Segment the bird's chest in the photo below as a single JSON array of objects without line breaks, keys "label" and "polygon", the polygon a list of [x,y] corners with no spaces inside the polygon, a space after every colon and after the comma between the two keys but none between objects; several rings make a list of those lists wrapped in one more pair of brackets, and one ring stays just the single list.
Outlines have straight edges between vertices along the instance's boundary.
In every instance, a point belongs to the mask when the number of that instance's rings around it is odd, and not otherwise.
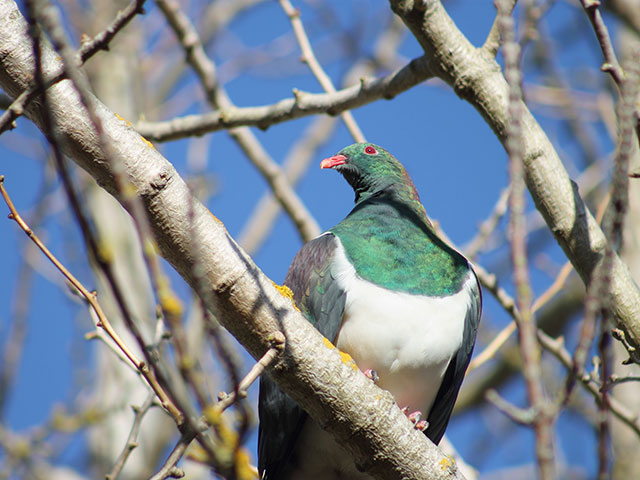
[{"label": "bird's chest", "polygon": [[351,355],[362,370],[369,368],[376,370],[380,377],[378,385],[393,394],[399,406],[422,411],[425,415],[429,412],[448,364],[461,346],[466,312],[469,305],[469,295],[464,289],[458,294],[442,297],[429,297],[387,290],[359,277],[344,253],[343,248],[338,247],[331,272],[347,293],[342,325],[338,333],[337,347]]}]

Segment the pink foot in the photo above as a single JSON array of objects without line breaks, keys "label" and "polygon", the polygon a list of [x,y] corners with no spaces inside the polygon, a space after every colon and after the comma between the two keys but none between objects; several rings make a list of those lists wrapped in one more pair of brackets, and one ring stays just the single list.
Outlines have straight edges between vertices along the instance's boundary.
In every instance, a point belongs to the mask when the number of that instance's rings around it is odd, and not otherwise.
[{"label": "pink foot", "polygon": [[379,380],[379,377],[378,372],[370,368],[363,371],[364,375],[375,383],[376,385]]},{"label": "pink foot", "polygon": [[426,420],[420,420],[415,424],[415,428],[423,432],[428,428],[429,424],[430,423]]},{"label": "pink foot", "polygon": [[424,431],[428,428],[429,424],[427,420],[421,420],[422,414],[420,411],[416,411],[409,413],[409,408],[406,406],[400,410],[404,413],[411,422],[417,430]]},{"label": "pink foot", "polygon": [[409,420],[415,425],[416,423],[420,421],[422,414],[420,411],[415,411],[406,415]]}]

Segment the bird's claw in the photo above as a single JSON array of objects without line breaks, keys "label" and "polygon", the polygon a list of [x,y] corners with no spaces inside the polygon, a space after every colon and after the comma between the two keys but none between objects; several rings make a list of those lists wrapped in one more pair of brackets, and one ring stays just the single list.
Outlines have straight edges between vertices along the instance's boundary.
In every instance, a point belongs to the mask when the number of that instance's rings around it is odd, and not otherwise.
[{"label": "bird's claw", "polygon": [[379,376],[376,370],[368,368],[369,369],[364,370],[363,372],[366,377],[373,381],[374,385],[375,383],[376,385],[379,380]]},{"label": "bird's claw", "polygon": [[405,416],[415,425],[418,421],[420,421],[422,414],[420,411],[414,411]]},{"label": "bird's claw", "polygon": [[428,428],[429,424],[428,420],[421,419],[422,415],[421,411],[414,411],[409,414],[409,408],[410,407],[406,406],[401,409],[403,413],[411,422],[417,430],[424,431]]},{"label": "bird's claw", "polygon": [[414,426],[414,428],[418,430],[423,432],[428,428],[429,424],[430,423],[426,420],[421,420],[417,422],[416,422]]}]

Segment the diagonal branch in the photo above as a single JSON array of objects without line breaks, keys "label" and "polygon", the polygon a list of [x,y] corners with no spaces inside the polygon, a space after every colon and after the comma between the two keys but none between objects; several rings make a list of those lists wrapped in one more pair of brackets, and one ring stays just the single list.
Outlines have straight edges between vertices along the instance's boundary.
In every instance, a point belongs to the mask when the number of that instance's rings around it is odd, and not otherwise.
[{"label": "diagonal branch", "polygon": [[[508,86],[495,59],[482,49],[476,49],[457,28],[439,1],[424,2],[406,2],[391,0],[390,4],[395,13],[399,15],[417,38],[434,69],[433,73],[451,86],[459,96],[474,106],[487,122],[501,142],[505,144],[508,119]],[[527,107],[522,104],[523,154],[526,184],[535,204],[561,247],[585,283],[589,283],[594,271],[603,262],[607,240],[602,230],[578,193],[576,185],[570,178],[550,141]],[[627,338],[633,346],[640,346],[640,293],[627,268],[619,257],[615,254],[611,271],[611,307],[619,327],[624,330]]]},{"label": "diagonal branch", "polygon": [[[290,299],[282,294],[237,245],[220,222],[200,203],[193,198],[187,186],[170,163],[132,128],[96,100],[94,113],[100,116],[105,138],[118,148],[114,149],[133,190],[144,203],[159,250],[189,284],[193,284],[196,258],[203,271],[197,274],[205,281],[210,294],[204,300],[220,321],[257,360],[272,346],[270,340],[284,334],[285,349],[267,369],[275,380],[353,456],[358,466],[376,478],[437,479],[462,478],[454,463],[443,455],[421,432],[416,431],[395,403],[390,394],[379,389],[338,352],[293,306]],[[56,117],[65,152],[117,199],[118,193],[110,166],[99,146],[90,121],[71,83],[65,79],[49,89],[49,105]],[[20,46],[30,45],[26,24],[14,1],[0,0],[0,86],[8,92],[23,91],[34,72],[31,51]],[[50,48],[43,48],[42,69],[46,74],[56,67],[57,61]],[[32,107],[26,115],[41,128],[43,120],[40,111]],[[199,249],[191,249],[194,231]]]},{"label": "diagonal branch", "polygon": [[[110,25],[91,40],[84,41],[81,47],[76,54],[76,61],[78,65],[82,65],[97,52],[101,50],[108,50],[111,41],[121,29],[125,27],[134,16],[144,12],[143,7],[145,0],[132,0],[130,4],[122,10],[119,13]],[[22,92],[8,107],[6,111],[0,117],[0,133],[11,127],[14,121],[23,114],[25,109],[32,100],[39,94],[40,90],[34,83]],[[51,73],[45,81],[45,85],[49,86],[67,77],[64,69],[60,68]]]}]

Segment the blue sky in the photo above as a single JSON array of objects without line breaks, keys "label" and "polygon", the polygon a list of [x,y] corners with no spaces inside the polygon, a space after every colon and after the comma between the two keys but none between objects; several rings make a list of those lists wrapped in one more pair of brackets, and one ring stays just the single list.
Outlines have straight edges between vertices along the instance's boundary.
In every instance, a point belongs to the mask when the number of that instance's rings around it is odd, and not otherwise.
[{"label": "blue sky", "polygon": [[[387,148],[408,168],[429,215],[438,222],[450,238],[460,246],[472,239],[480,222],[490,213],[500,191],[508,184],[507,157],[501,145],[476,111],[439,81],[432,80],[389,101],[381,100],[352,112],[368,140]],[[29,313],[27,338],[16,382],[8,402],[5,418],[12,429],[24,430],[48,419],[55,405],[74,403],[72,365],[85,348],[90,354],[96,346],[82,341],[82,335],[91,329],[83,306],[70,298],[61,280],[38,255]],[[484,473],[509,466],[528,464],[534,461],[532,435],[528,429],[513,425],[492,407],[486,406],[472,415],[466,414],[452,421],[448,434],[455,445]],[[216,191],[207,205],[235,237],[241,230],[256,201],[265,193],[267,185],[223,131],[211,135],[205,173],[215,179]],[[42,155],[45,145],[43,138],[26,119],[19,119],[17,130],[0,136],[0,171],[18,209],[29,219],[43,181]],[[322,147],[296,190],[323,229],[338,223],[351,209],[354,193],[337,173],[318,169],[319,161],[353,142],[341,123],[332,139]],[[320,92],[315,80],[302,67],[298,76],[269,75],[260,70],[235,77],[225,86],[233,101],[240,106],[267,104],[290,96],[292,88]],[[48,245],[89,286],[95,285],[84,254],[77,246],[82,245],[59,188],[49,202],[50,214],[39,232]],[[0,219],[0,343],[7,339],[19,259],[28,241],[12,221]],[[281,214],[272,233],[254,257],[259,267],[276,282],[282,282],[290,261],[302,244],[290,221]],[[564,414],[559,421],[558,459],[593,472],[595,447],[592,429],[573,414]],[[275,1],[259,7],[260,15],[247,15],[233,24],[233,32],[246,45],[259,45],[290,31],[290,24]],[[476,46],[481,44],[493,21],[494,7],[490,0],[467,2],[457,0],[446,4],[458,26]],[[305,118],[254,132],[275,160],[280,162],[311,119]],[[553,141],[557,143],[571,173],[583,166],[563,123],[539,110],[535,112]],[[562,42],[570,30],[583,27],[584,13],[560,1],[549,15],[548,27],[554,41]],[[565,69],[583,64],[592,69],[600,62],[591,37],[587,36],[565,46],[559,59]],[[388,4],[371,1],[356,1],[349,7],[363,14],[363,39],[374,39]],[[189,174],[186,152],[190,142],[183,140],[158,146],[182,174]],[[484,329],[500,329],[510,320],[489,294],[485,294]],[[480,264],[497,270],[506,289],[512,291],[508,266],[503,260],[505,249],[480,256]],[[514,381],[501,390],[502,395],[523,406],[525,399],[521,381]],[[412,36],[407,34],[399,53],[408,60],[421,55],[420,47]],[[541,293],[553,280],[548,274],[533,267],[532,274],[534,292]],[[64,460],[75,466],[82,465],[83,443],[77,440]],[[565,261],[555,242],[545,242],[544,251],[559,266]],[[324,66],[334,79],[349,65],[329,58]],[[599,125],[592,126],[601,154],[611,148]],[[232,58],[213,48],[221,73]],[[350,24],[352,11],[347,7],[336,23],[338,29]],[[320,43],[326,33],[310,27],[311,40]],[[313,27],[313,11],[303,8],[303,20]],[[174,274],[173,282],[187,299],[187,289]],[[281,61],[295,68],[297,53]],[[84,374],[91,376],[91,363],[87,363]],[[320,62],[331,53],[319,52]],[[540,81],[540,77],[531,72],[531,80]],[[181,114],[199,111],[192,107]],[[246,358],[245,370],[251,366]]]}]

